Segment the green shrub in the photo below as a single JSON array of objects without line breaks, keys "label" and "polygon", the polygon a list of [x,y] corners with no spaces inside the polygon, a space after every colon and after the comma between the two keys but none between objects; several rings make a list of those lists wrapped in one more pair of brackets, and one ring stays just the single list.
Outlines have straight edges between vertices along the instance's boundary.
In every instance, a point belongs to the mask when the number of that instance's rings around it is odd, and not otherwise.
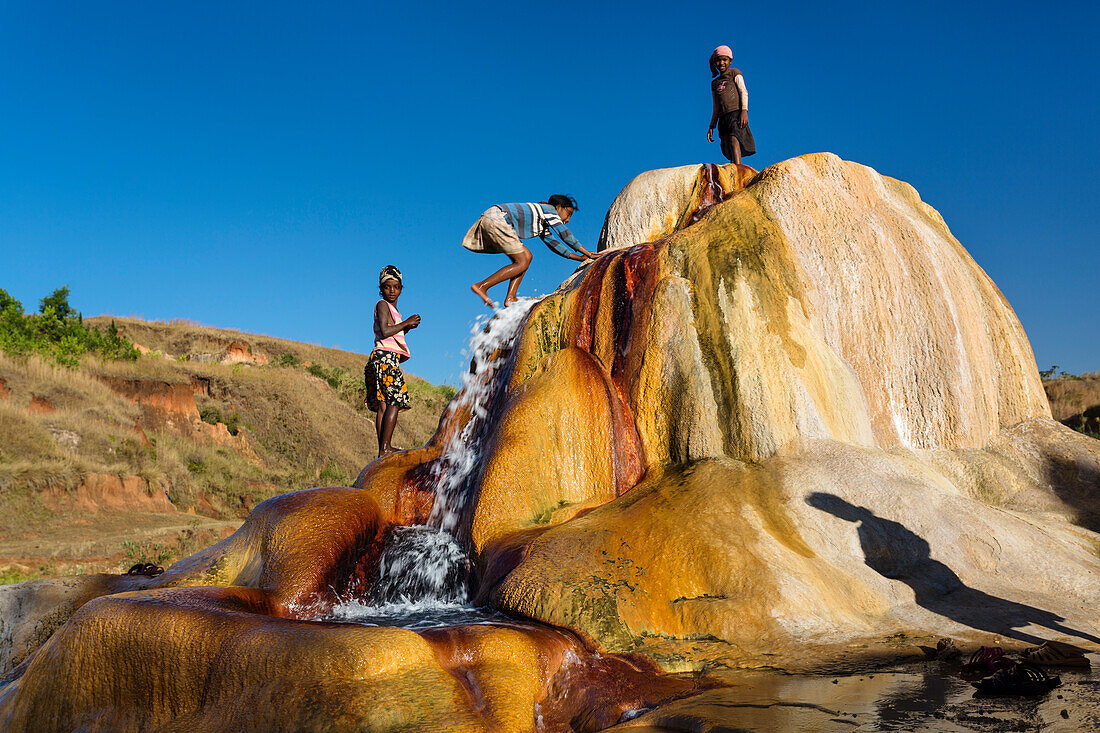
[{"label": "green shrub", "polygon": [[222,416],[220,411],[217,407],[210,405],[203,407],[200,411],[200,418],[203,422],[214,425],[222,421]]},{"label": "green shrub", "polygon": [[341,468],[337,466],[330,465],[323,468],[318,475],[318,481],[320,485],[348,486],[348,477]]},{"label": "green shrub", "polygon": [[457,389],[450,385],[434,385],[422,380],[409,380],[408,387],[410,397],[421,399],[434,408],[441,407],[449,402],[457,393]]},{"label": "green shrub", "polygon": [[5,290],[0,287],[0,311],[4,311],[10,307],[14,307],[21,315],[23,311],[22,303],[13,297]]},{"label": "green shrub", "polygon": [[95,353],[107,359],[137,360],[139,353],[131,341],[120,335],[114,322],[104,331],[84,325],[81,314],[74,311],[68,302],[69,290],[67,286],[58,289],[41,300],[38,315],[24,315],[22,304],[5,291],[0,290],[0,350],[16,356],[38,355],[61,366],[76,368],[85,353]]},{"label": "green shrub", "polygon": [[168,560],[172,559],[175,554],[173,550],[158,543],[140,543],[129,540],[123,540],[122,545],[128,563],[134,562],[151,563],[158,565],[162,565]]},{"label": "green shrub", "polygon": [[308,373],[323,380],[345,400],[357,407],[362,405],[366,396],[365,386],[360,376],[342,367],[326,368],[318,364],[311,364],[307,369]]},{"label": "green shrub", "polygon": [[301,360],[296,355],[289,353],[285,353],[276,358],[273,365],[280,367],[297,367],[301,365]]},{"label": "green shrub", "polygon": [[1059,371],[1060,367],[1057,365],[1053,365],[1048,369],[1038,371],[1042,381],[1059,380],[1082,380],[1083,376],[1066,372],[1063,370]]},{"label": "green shrub", "polygon": [[0,569],[0,585],[5,585],[23,582],[43,577],[43,573],[30,571],[26,572],[12,568]]}]

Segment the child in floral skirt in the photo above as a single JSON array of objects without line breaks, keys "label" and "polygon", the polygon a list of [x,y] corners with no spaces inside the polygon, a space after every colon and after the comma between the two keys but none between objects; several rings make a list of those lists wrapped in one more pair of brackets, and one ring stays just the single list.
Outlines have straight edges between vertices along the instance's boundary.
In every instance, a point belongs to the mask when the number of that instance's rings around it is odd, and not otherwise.
[{"label": "child in floral skirt", "polygon": [[406,361],[410,355],[404,336],[406,332],[415,328],[420,324],[420,316],[415,314],[403,320],[395,305],[403,289],[402,276],[398,268],[389,264],[381,270],[379,277],[379,290],[382,297],[376,305],[374,323],[375,345],[365,368],[365,377],[368,407],[376,413],[376,429],[378,440],[378,455],[382,456],[396,451],[390,444],[399,412],[411,408],[404,375],[399,363]]}]

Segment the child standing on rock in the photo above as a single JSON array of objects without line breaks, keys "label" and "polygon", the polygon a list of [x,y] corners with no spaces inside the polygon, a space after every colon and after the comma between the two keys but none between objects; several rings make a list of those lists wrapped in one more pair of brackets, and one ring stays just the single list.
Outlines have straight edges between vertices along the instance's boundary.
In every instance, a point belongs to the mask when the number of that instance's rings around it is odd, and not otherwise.
[{"label": "child standing on rock", "polygon": [[712,77],[711,83],[713,104],[712,116],[707,135],[708,142],[713,142],[713,134],[717,124],[723,154],[731,163],[740,164],[743,156],[753,155],[756,151],[754,138],[748,124],[747,106],[748,96],[743,77],[739,69],[731,67],[732,51],[729,46],[720,45],[712,53],[709,64]]},{"label": "child standing on rock", "polygon": [[379,277],[379,290],[382,297],[376,304],[374,322],[375,345],[365,368],[365,377],[368,407],[376,413],[376,429],[378,441],[378,455],[382,456],[397,451],[390,445],[399,412],[411,408],[404,375],[399,363],[406,361],[411,356],[403,334],[419,326],[421,319],[419,315],[415,314],[403,320],[395,305],[403,289],[402,276],[397,267],[388,264],[381,271]]}]

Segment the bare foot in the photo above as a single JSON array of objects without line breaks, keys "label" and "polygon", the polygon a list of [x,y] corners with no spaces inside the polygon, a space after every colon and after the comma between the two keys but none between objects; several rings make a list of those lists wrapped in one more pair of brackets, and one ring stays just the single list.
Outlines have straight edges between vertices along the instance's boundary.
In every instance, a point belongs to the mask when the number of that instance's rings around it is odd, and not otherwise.
[{"label": "bare foot", "polygon": [[518,298],[506,298],[504,302],[504,306],[507,307],[518,302]]},{"label": "bare foot", "polygon": [[477,283],[471,285],[471,289],[475,294],[479,296],[488,307],[492,308],[496,307],[495,303],[491,300],[485,291],[479,287]]}]

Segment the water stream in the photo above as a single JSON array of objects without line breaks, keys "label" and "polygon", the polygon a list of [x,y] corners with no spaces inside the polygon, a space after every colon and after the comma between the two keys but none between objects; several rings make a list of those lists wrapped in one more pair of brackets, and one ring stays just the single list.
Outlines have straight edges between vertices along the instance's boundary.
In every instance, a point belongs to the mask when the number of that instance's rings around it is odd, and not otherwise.
[{"label": "water stream", "polygon": [[465,410],[470,410],[470,419],[461,431],[455,431],[445,445],[441,457],[435,464],[432,474],[435,498],[429,524],[452,534],[456,533],[469,493],[471,479],[476,478],[475,469],[480,467],[484,440],[490,432],[495,406],[505,389],[507,380],[499,378],[529,311],[541,299],[523,298],[506,308],[497,310],[487,322],[480,317],[475,323],[466,353],[471,359],[471,367],[463,376],[463,386],[448,407],[448,419]]},{"label": "water stream", "polygon": [[337,605],[324,619],[376,625],[423,628],[504,620],[503,614],[468,605],[471,589],[471,563],[460,538],[461,518],[482,463],[484,440],[491,434],[497,405],[506,389],[508,359],[527,315],[539,298],[522,298],[516,303],[476,320],[464,356],[471,358],[470,369],[463,375],[462,386],[447,408],[446,421],[453,421],[468,413],[469,418],[461,430],[454,430],[445,442],[440,458],[431,467],[430,480],[435,499],[428,524],[393,528],[386,537],[379,563],[377,583]]}]

